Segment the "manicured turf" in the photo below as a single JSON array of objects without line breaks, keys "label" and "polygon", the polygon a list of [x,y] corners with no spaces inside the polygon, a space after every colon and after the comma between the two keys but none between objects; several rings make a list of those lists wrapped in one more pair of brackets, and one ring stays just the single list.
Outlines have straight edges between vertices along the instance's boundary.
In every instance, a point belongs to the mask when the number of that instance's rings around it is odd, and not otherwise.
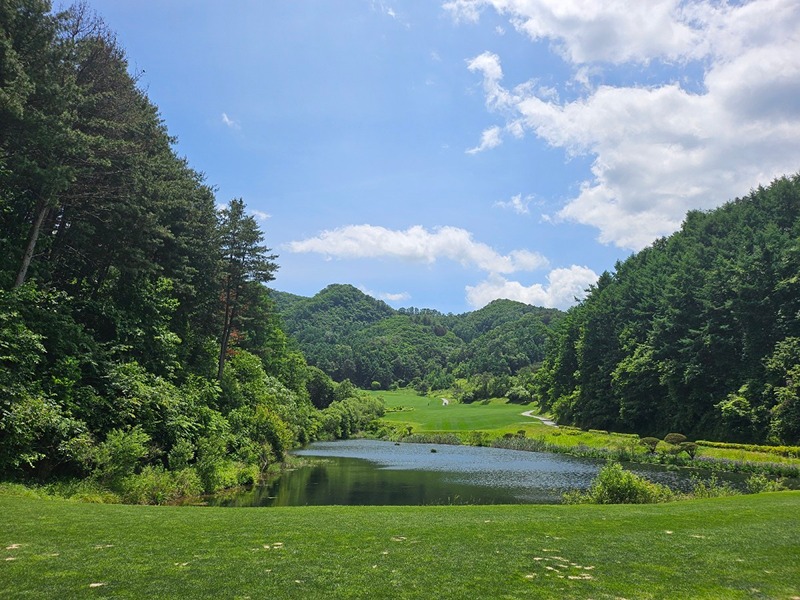
[{"label": "manicured turf", "polygon": [[643,506],[521,506],[317,507],[236,509],[94,505],[0,495],[0,597],[5,598],[453,598],[578,598],[611,599],[690,598],[694,599],[797,598],[800,591],[800,491]]},{"label": "manicured turf", "polygon": [[[410,390],[397,390],[395,391],[371,392],[374,396],[383,398],[389,411],[384,418],[387,423],[408,425],[412,427],[415,433],[440,432],[444,431],[459,432],[478,430],[520,429],[539,423],[534,419],[520,415],[525,411],[538,408],[534,405],[511,404],[504,399],[497,399],[487,402],[476,402],[468,404],[452,403],[445,407],[440,397],[422,397]],[[411,410],[391,411],[400,407]]]}]

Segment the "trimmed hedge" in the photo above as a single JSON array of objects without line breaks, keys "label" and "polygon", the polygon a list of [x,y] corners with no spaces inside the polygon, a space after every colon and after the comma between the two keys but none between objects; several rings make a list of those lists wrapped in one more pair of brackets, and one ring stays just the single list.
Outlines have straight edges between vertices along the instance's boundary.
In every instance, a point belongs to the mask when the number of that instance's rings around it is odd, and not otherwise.
[{"label": "trimmed hedge", "polygon": [[724,449],[732,449],[759,452],[763,452],[791,458],[800,458],[800,447],[796,446],[772,446],[736,443],[720,442],[701,440],[697,440],[696,444],[701,446]]}]

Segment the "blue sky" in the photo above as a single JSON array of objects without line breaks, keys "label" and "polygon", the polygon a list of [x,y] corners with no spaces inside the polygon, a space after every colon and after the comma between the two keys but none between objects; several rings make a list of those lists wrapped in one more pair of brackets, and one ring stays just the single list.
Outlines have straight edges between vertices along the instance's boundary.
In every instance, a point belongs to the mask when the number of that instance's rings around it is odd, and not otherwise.
[{"label": "blue sky", "polygon": [[796,0],[599,2],[591,0],[456,0],[452,1],[304,0],[90,0],[90,4],[114,32],[139,80],[177,140],[176,150],[217,189],[219,203],[241,196],[261,224],[267,243],[280,257],[274,289],[310,296],[330,283],[350,283],[396,307],[416,305],[460,314],[500,297],[564,309],[614,263],[678,228],[687,210],[712,208],[800,167],[800,5]]}]

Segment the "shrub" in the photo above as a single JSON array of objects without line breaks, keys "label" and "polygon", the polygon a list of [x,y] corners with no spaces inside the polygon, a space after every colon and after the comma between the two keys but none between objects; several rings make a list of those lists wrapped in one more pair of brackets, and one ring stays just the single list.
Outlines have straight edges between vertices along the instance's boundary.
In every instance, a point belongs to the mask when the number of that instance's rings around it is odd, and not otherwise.
[{"label": "shrub", "polygon": [[572,492],[564,495],[564,502],[568,504],[588,503],[593,504],[640,504],[664,502],[674,499],[673,493],[665,486],[651,482],[633,473],[624,470],[620,464],[615,462],[609,462],[601,470],[586,493]]},{"label": "shrub", "polygon": [[694,459],[698,449],[698,444],[691,442],[684,442],[679,445],[680,450],[686,452],[690,457],[690,458]]},{"label": "shrub", "polygon": [[183,497],[200,495],[202,489],[202,485],[199,475],[191,468],[174,472],[166,471],[162,468],[147,465],[140,474],[127,476],[122,482],[122,497],[125,502],[135,504],[162,504],[176,500]]},{"label": "shrub", "polygon": [[123,478],[132,474],[142,459],[146,457],[148,453],[147,445],[151,438],[138,426],[128,431],[116,429],[111,431],[104,442],[98,446],[95,456],[96,467],[95,474],[101,480],[113,485]]},{"label": "shrub", "polygon": [[738,495],[741,493],[735,489],[727,482],[720,482],[715,474],[709,480],[704,481],[696,477],[691,478],[693,483],[691,492],[688,495],[689,498],[696,498],[703,499]]},{"label": "shrub", "polygon": [[746,479],[746,484],[748,492],[751,493],[772,492],[781,491],[786,489],[782,482],[778,480],[771,480],[762,474],[754,473]]},{"label": "shrub", "polygon": [[655,453],[660,440],[654,437],[645,437],[640,440],[640,443],[648,448],[650,453],[653,454]]},{"label": "shrub", "polygon": [[194,458],[195,450],[195,446],[189,440],[183,439],[179,439],[173,446],[168,455],[168,462],[170,470],[181,470],[188,467],[191,462]]},{"label": "shrub", "polygon": [[800,447],[796,446],[773,446],[759,445],[736,443],[718,442],[702,440],[698,440],[697,443],[700,446],[724,449],[733,449],[756,452],[763,452],[791,458],[794,457],[800,457]]},{"label": "shrub", "polygon": [[469,431],[466,438],[466,444],[474,446],[489,446],[489,437],[487,433],[482,431]]},{"label": "shrub", "polygon": [[520,437],[515,437],[508,439],[503,438],[497,439],[492,442],[492,446],[495,447],[516,450],[536,452],[551,451],[555,451],[554,447],[546,442],[543,436],[538,436],[534,438]]},{"label": "shrub", "polygon": [[675,445],[679,445],[687,441],[687,437],[685,435],[678,433],[670,433],[665,436],[664,441],[669,444]]},{"label": "shrub", "polygon": [[406,436],[402,438],[402,442],[407,443],[423,443],[449,445],[461,445],[461,439],[456,434],[450,433],[419,433]]}]

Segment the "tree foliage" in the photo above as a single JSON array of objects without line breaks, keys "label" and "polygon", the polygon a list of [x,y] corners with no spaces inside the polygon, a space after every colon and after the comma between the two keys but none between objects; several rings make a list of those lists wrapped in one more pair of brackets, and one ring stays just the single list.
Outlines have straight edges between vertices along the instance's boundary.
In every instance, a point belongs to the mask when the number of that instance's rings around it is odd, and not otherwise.
[{"label": "tree foliage", "polygon": [[[0,266],[0,475],[21,477],[88,476],[130,498],[171,498],[167,487],[210,490],[250,482],[294,445],[325,435],[332,418],[315,409],[339,400],[355,407],[372,405],[351,387],[337,386],[322,371],[312,370],[284,332],[267,287],[277,267],[257,223],[238,198],[219,211],[212,188],[175,151],[164,122],[129,70],[126,55],[104,23],[82,2],[58,13],[44,0],[10,0],[0,3],[0,253],[5,258]],[[365,421],[356,417],[351,425],[332,429],[350,432]]]},{"label": "tree foliage", "polygon": [[800,440],[800,412],[798,408],[798,336],[800,329],[800,176],[781,178],[711,212],[690,211],[680,231],[617,264],[615,273],[604,273],[583,302],[570,311],[557,330],[535,384],[538,396],[562,421],[595,428],[625,430],[661,437],[672,431],[681,431],[695,439],[702,437],[740,441],[766,441],[795,444]]},{"label": "tree foliage", "polygon": [[326,288],[311,299],[278,292],[276,301],[287,328],[311,363],[337,380],[349,379],[364,389],[376,386],[383,390],[395,385],[424,385],[426,389],[442,389],[451,387],[459,377],[466,379],[483,373],[497,377],[510,376],[543,360],[551,325],[558,321],[562,313],[554,309],[545,309],[507,300],[498,300],[481,309],[461,315],[445,315],[434,310],[410,308],[395,310],[351,286],[337,284]]}]

